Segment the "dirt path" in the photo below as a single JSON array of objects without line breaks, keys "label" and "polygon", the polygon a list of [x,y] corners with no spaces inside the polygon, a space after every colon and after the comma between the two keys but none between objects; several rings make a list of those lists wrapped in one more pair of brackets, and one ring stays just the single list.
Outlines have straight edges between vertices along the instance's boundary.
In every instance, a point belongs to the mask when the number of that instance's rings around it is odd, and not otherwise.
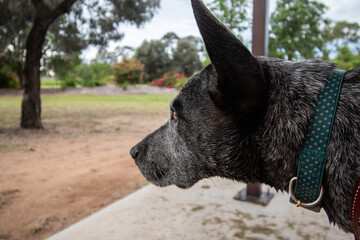
[{"label": "dirt path", "polygon": [[129,149],[147,134],[167,120],[167,114],[163,113],[156,114],[142,113],[122,113],[106,120],[101,131],[83,131],[74,129],[60,128],[38,131],[34,131],[15,129],[1,129],[0,135],[0,239],[42,239],[99,210],[105,206],[144,186],[146,182],[140,174],[129,154]]}]

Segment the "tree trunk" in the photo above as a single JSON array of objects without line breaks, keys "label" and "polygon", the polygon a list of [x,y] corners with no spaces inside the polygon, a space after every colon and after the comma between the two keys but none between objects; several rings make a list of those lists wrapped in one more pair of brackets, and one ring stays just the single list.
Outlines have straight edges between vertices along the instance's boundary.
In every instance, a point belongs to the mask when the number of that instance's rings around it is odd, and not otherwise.
[{"label": "tree trunk", "polygon": [[27,38],[26,47],[26,56],[24,72],[25,79],[23,99],[22,101],[21,128],[38,129],[42,129],[43,127],[41,121],[41,110],[40,87],[40,70],[42,54],[42,50],[48,28],[57,18],[65,13],[69,12],[71,7],[77,0],[65,0],[52,10],[45,4],[43,0],[31,0],[36,10],[36,14],[33,26]]},{"label": "tree trunk", "polygon": [[39,19],[35,19],[34,24],[29,35],[27,39],[26,48],[27,53],[26,56],[24,73],[25,77],[24,91],[22,103],[21,128],[39,129],[43,128],[41,121],[41,110],[40,87],[40,63],[42,55],[42,47],[44,43],[47,31],[49,24],[45,20]]}]

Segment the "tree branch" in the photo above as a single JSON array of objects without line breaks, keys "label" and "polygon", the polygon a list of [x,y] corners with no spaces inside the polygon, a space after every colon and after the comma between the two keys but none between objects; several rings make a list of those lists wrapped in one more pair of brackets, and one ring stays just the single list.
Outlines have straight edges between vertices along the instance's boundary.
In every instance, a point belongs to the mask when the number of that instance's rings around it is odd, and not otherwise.
[{"label": "tree branch", "polygon": [[[72,6],[77,0],[65,0],[55,8],[50,15],[51,21],[51,22],[55,20],[60,16],[66,13],[69,13]],[[38,0],[34,0],[32,1],[36,1]]]},{"label": "tree branch", "polygon": [[42,0],[31,0],[32,3],[36,9],[41,5],[39,4],[43,4]]}]

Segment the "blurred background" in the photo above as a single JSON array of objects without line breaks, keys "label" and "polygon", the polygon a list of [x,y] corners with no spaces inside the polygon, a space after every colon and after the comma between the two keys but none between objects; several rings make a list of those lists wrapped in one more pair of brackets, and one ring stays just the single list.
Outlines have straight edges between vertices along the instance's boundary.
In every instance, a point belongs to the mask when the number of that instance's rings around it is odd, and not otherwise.
[{"label": "blurred background", "polygon": [[[129,155],[129,148],[168,119],[168,103],[186,83],[189,77],[210,63],[193,16],[190,1],[180,0],[20,0],[0,0],[0,239],[43,239],[136,190],[146,185]],[[269,41],[268,56],[295,61],[312,58],[335,62],[340,68],[348,70],[360,65],[360,0],[270,0]],[[251,50],[251,44],[253,0],[203,0],[213,12]]]}]

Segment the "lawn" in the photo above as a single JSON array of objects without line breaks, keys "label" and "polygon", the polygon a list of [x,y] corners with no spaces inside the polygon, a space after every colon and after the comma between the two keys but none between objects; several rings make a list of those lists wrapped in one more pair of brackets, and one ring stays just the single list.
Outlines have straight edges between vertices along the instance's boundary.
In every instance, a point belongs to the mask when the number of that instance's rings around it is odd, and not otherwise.
[{"label": "lawn", "polygon": [[41,80],[41,88],[60,88],[60,86],[61,82],[58,80]]},{"label": "lawn", "polygon": [[[93,118],[100,119],[112,116],[112,115],[120,113],[137,113],[141,112],[148,113],[162,113],[167,112],[169,108],[168,106],[169,102],[175,95],[171,94],[151,94],[147,95],[126,95],[110,96],[88,95],[50,95],[42,96],[42,116],[43,122],[46,128],[46,123],[53,123],[61,120],[67,118],[82,120],[91,122]],[[11,128],[19,126],[21,111],[21,97],[17,96],[2,96],[0,99],[0,128]]]}]

